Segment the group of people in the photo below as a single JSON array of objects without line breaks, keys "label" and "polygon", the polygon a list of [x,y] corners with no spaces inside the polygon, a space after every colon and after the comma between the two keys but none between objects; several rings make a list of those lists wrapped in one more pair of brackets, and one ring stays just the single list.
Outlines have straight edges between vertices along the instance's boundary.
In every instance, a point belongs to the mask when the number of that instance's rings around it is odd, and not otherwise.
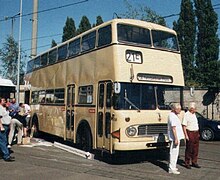
[{"label": "group of people", "polygon": [[10,149],[14,139],[16,129],[17,131],[17,144],[21,144],[22,142],[22,137],[23,137],[27,136],[27,132],[30,116],[30,106],[26,104],[22,103],[18,104],[16,103],[16,99],[12,99],[11,102],[9,101],[6,102],[5,98],[0,98],[0,151],[1,149],[3,159],[7,162],[11,162],[14,161],[14,156],[13,158],[10,154],[11,150]]},{"label": "group of people", "polygon": [[177,167],[176,167],[179,154],[179,151],[180,143],[183,139],[186,145],[185,154],[185,166],[188,170],[192,168],[190,167],[201,168],[198,164],[198,163],[199,139],[200,135],[199,134],[199,129],[198,120],[195,114],[196,110],[196,107],[194,102],[193,102],[189,104],[188,110],[184,115],[182,122],[181,121],[179,116],[181,111],[181,105],[177,103],[172,104],[172,109],[168,117],[168,134],[170,142],[170,155],[169,168],[168,172],[171,173],[176,174],[180,174]]}]

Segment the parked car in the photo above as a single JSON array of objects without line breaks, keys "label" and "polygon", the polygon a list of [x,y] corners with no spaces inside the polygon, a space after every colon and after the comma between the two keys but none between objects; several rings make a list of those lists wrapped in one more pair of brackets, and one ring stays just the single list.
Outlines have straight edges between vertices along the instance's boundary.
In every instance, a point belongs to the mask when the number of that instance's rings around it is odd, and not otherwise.
[{"label": "parked car", "polygon": [[220,121],[214,120],[209,119],[204,117],[204,116],[197,112],[196,111],[196,115],[198,120],[200,132],[200,138],[205,141],[209,141],[215,139],[220,138]]}]

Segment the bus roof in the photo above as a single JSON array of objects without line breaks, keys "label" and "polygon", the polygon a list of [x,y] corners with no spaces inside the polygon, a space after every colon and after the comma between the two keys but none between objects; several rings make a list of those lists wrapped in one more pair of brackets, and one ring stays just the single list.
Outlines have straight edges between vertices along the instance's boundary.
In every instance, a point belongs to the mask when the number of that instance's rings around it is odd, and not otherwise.
[{"label": "bus roof", "polygon": [[8,86],[15,87],[15,86],[11,80],[7,79],[2,79],[0,76],[0,86]]},{"label": "bus roof", "polygon": [[142,26],[143,28],[143,26],[151,30],[153,29],[156,30],[156,29],[169,32],[175,34],[176,34],[176,32],[170,28],[157,24],[141,20],[131,19],[114,19],[108,22],[105,23],[107,23],[111,22],[122,23],[130,24],[134,25],[134,24],[138,26]]},{"label": "bus roof", "polygon": [[176,33],[173,29],[157,24],[141,20],[133,19],[112,19],[112,20],[105,22],[86,31],[64,42],[57,44],[57,46],[53,47],[42,52],[35,57],[36,58],[41,55],[59,47],[73,40],[74,39],[76,39],[81,36],[88,33],[93,31],[98,28],[100,28],[113,23],[121,23],[133,25],[139,26],[143,27],[143,26],[151,30],[160,30],[164,31],[169,32],[176,35]]}]

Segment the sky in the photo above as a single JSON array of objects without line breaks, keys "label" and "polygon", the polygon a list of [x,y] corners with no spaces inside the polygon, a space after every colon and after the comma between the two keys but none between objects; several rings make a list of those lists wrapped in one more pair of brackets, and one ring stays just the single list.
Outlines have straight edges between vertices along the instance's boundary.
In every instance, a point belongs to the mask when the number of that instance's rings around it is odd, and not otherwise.
[{"label": "sky", "polygon": [[[87,16],[91,24],[96,23],[96,17],[100,15],[104,22],[108,21],[115,18],[115,13],[119,16],[127,11],[128,11],[124,0],[38,0],[38,11],[42,11],[47,10],[53,8],[57,9],[44,12],[38,13],[38,31],[37,52],[38,54],[50,48],[52,39],[54,39],[57,43],[61,42],[62,38],[63,28],[65,24],[67,16],[73,18],[77,29],[83,15]],[[7,17],[12,17],[20,12],[20,0],[0,0],[0,49],[6,41],[8,35],[11,35],[12,31],[12,20],[7,20]],[[24,57],[20,60],[27,62],[31,53],[31,46],[32,20],[32,15],[27,15],[32,13],[33,9],[33,0],[22,0],[22,14],[26,16],[22,16],[21,41],[21,47],[27,56]],[[161,16],[165,16],[173,14],[178,14],[180,11],[180,6],[181,0],[126,0],[134,7],[147,6]],[[13,31],[13,36],[17,42],[18,41],[19,29],[19,23],[20,19],[16,18],[14,22]],[[165,19],[169,27],[172,28],[173,21],[178,19],[178,15]],[[215,10],[219,17],[220,11],[220,5]],[[219,0],[212,0],[213,5],[219,4]],[[61,8],[61,7],[69,4],[75,4],[70,6]],[[220,36],[220,29],[217,34]],[[220,19],[219,22],[219,30],[220,28]]]}]

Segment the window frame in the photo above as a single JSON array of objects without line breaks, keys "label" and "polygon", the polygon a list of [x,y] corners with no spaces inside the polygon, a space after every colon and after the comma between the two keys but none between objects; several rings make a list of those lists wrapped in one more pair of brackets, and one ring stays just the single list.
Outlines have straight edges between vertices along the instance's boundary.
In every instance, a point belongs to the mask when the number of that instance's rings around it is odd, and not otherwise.
[{"label": "window frame", "polygon": [[92,104],[94,99],[93,98],[93,94],[94,90],[93,85],[88,85],[86,86],[80,86],[78,89],[78,99],[77,97],[78,101],[78,104]]},{"label": "window frame", "polygon": [[[74,41],[69,42],[68,49],[68,57],[74,57],[78,55],[81,51],[81,38],[77,38],[77,39],[72,40]],[[74,50],[78,48],[77,47],[79,48],[77,52],[76,53],[72,53],[70,52],[74,52],[70,50],[74,48]],[[73,43],[73,47],[72,45]]]},{"label": "window frame", "polygon": [[[81,52],[84,52],[89,51],[96,48],[96,30],[95,30],[91,32],[82,36],[81,43]],[[87,44],[88,48],[84,49],[85,44],[86,46]],[[90,46],[92,45],[92,47]],[[92,44],[91,43],[92,41]]]},{"label": "window frame", "polygon": [[57,57],[57,61],[61,61],[67,59],[68,55],[68,44],[67,43],[63,45],[59,47],[58,46]]},{"label": "window frame", "polygon": [[[97,34],[98,32],[97,47],[100,47],[108,45],[112,43],[112,28],[111,24],[110,24],[106,26],[98,29]],[[111,33],[110,34],[110,41],[105,44],[101,44],[100,46],[100,37],[105,37],[101,39],[107,40],[106,39],[107,36],[105,36],[107,32]],[[108,29],[107,28],[111,29],[110,30],[111,31],[108,31]],[[105,35],[103,36],[99,36],[103,34],[102,33]],[[103,29],[103,33],[102,31],[100,34],[100,30],[101,32]],[[107,30],[105,30],[106,28]],[[105,40],[104,42],[106,42]]]}]

